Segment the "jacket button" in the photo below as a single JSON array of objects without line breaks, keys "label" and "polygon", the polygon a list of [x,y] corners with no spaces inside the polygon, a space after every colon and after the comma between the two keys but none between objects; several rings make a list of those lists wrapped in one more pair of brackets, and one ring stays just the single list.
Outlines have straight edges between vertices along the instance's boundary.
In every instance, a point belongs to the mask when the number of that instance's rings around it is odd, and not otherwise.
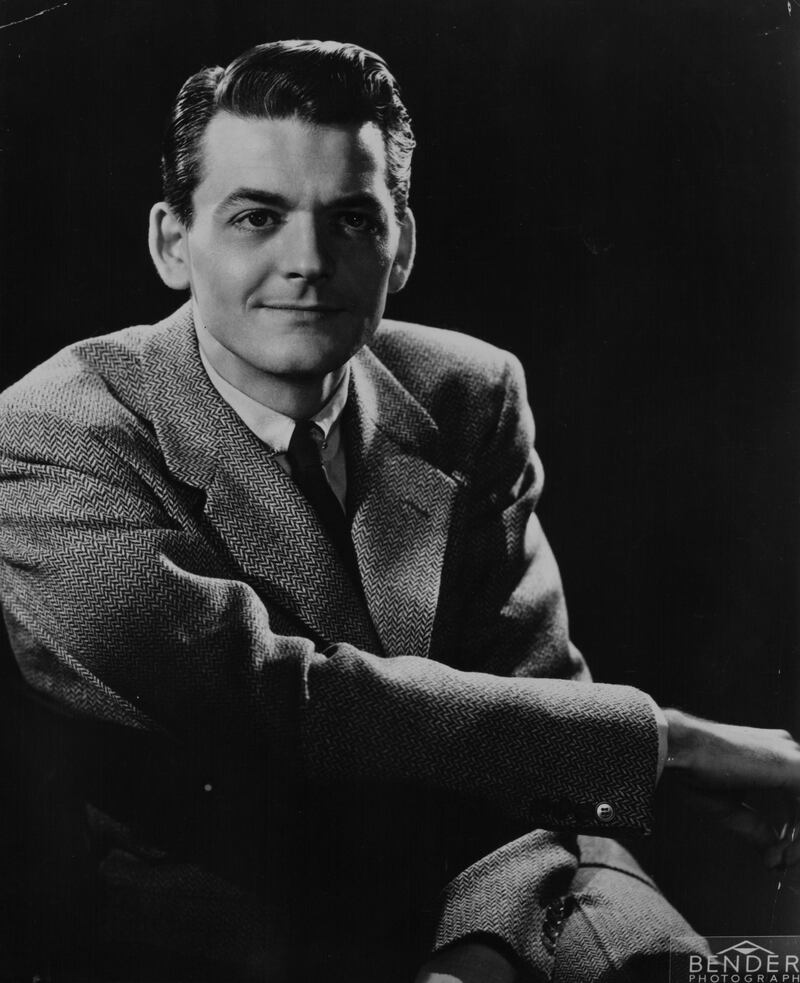
[{"label": "jacket button", "polygon": [[609,803],[603,802],[598,804],[595,811],[597,817],[600,822],[605,823],[611,822],[615,816],[615,810]]}]

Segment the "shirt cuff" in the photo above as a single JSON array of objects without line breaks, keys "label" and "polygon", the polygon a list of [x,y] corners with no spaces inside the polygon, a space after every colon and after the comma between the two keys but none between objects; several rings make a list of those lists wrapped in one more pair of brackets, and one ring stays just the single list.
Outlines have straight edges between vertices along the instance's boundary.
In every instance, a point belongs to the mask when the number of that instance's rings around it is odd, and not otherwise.
[{"label": "shirt cuff", "polygon": [[658,755],[657,762],[656,783],[660,779],[665,765],[668,752],[668,723],[664,712],[656,703],[652,698],[650,698],[658,731]]}]

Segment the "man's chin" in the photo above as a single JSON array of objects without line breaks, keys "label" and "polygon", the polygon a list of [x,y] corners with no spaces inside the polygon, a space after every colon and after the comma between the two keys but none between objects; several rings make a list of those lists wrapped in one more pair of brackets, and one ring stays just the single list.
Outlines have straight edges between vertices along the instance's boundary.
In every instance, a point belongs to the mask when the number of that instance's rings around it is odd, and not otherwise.
[{"label": "man's chin", "polygon": [[351,357],[350,353],[333,354],[322,358],[287,358],[283,360],[275,360],[259,366],[263,372],[290,382],[294,382],[306,384],[322,380],[341,371]]},{"label": "man's chin", "polygon": [[341,371],[348,361],[364,344],[360,343],[351,347],[312,351],[304,350],[295,352],[287,351],[283,357],[276,357],[278,353],[271,353],[270,359],[262,364],[262,370],[288,380],[307,381],[319,380]]}]

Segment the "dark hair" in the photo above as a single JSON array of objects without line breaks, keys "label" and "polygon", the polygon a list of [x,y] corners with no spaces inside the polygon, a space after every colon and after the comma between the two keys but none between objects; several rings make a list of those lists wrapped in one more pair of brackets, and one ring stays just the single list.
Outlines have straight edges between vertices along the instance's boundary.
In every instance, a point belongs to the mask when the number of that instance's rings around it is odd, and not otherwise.
[{"label": "dark hair", "polygon": [[414,139],[410,118],[400,98],[398,85],[381,57],[356,45],[327,41],[286,40],[258,45],[238,57],[226,68],[205,68],[186,80],[177,97],[166,127],[161,164],[164,199],[187,227],[193,219],[192,194],[202,179],[202,138],[212,117],[221,110],[245,118],[296,118],[310,123],[340,125],[375,123],[383,134],[387,165],[387,185],[392,195],[398,220],[406,213]]}]

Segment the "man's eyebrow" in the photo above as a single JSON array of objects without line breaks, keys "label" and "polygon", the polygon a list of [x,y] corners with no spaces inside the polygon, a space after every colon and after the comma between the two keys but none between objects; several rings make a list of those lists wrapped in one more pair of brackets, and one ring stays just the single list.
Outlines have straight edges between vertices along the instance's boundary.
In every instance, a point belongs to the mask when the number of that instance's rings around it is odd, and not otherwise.
[{"label": "man's eyebrow", "polygon": [[226,196],[213,210],[218,213],[241,204],[252,203],[285,209],[289,209],[289,202],[284,196],[261,189],[241,187]]},{"label": "man's eyebrow", "polygon": [[369,192],[354,192],[337,198],[332,202],[330,207],[340,207],[367,208],[372,210],[379,211],[383,209],[383,205],[377,197]]}]

